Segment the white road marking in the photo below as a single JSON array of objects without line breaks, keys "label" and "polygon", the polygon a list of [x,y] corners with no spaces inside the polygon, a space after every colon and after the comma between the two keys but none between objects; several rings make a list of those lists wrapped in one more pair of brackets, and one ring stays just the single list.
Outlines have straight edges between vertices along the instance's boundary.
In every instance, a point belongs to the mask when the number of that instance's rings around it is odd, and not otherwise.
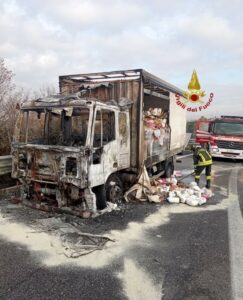
[{"label": "white road marking", "polygon": [[237,177],[239,169],[234,169],[231,173],[229,181],[229,195],[230,205],[228,209],[229,236],[230,244],[230,253],[231,275],[231,283],[232,287],[233,299],[237,300],[243,299],[243,253],[242,249],[243,245],[243,221],[239,204],[239,199],[237,193],[238,193],[237,188]]},{"label": "white road marking", "polygon": [[193,153],[181,156],[177,156],[177,159],[179,159],[187,157],[192,156],[192,154]]}]

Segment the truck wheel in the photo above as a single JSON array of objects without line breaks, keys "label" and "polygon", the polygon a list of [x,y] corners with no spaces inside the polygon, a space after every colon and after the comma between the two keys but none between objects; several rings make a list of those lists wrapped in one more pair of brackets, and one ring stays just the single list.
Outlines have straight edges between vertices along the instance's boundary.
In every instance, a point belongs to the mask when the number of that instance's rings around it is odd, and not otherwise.
[{"label": "truck wheel", "polygon": [[166,178],[170,178],[173,174],[174,170],[174,166],[173,161],[168,161],[168,163],[166,163],[165,168],[165,176]]},{"label": "truck wheel", "polygon": [[114,174],[108,178],[108,179],[105,186],[106,192],[106,200],[110,202],[118,204],[118,205],[122,203],[123,199],[123,186],[122,182],[118,176]]},{"label": "truck wheel", "polygon": [[105,208],[106,208],[107,204],[106,205],[106,200],[105,185],[101,185],[96,187],[95,187],[92,189],[96,196],[96,203],[97,209],[101,210]]}]

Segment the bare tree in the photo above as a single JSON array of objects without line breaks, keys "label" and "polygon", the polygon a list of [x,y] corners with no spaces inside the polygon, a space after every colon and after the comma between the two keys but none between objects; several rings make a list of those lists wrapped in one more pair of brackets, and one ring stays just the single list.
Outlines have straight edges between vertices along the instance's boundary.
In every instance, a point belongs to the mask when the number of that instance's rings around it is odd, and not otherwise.
[{"label": "bare tree", "polygon": [[23,102],[30,98],[34,99],[41,98],[55,94],[55,87],[51,85],[44,85],[37,91],[31,93],[27,91],[16,86],[13,81],[14,73],[6,67],[4,59],[0,58],[0,155],[10,154],[11,148],[11,144],[18,112],[17,106],[20,107]]},{"label": "bare tree", "polygon": [[0,155],[8,154],[10,153],[11,143],[18,111],[16,108],[16,106],[21,104],[26,98],[26,92],[22,89],[17,88],[13,82],[13,78],[14,76],[13,72],[6,67],[4,60],[0,58]]},{"label": "bare tree", "polygon": [[46,84],[42,85],[39,89],[39,91],[34,91],[33,94],[33,98],[35,99],[47,97],[52,95],[56,94],[56,90],[54,86],[53,85],[49,85]]},{"label": "bare tree", "polygon": [[14,90],[15,86],[13,83],[13,79],[14,75],[12,71],[8,70],[3,59],[1,57],[0,59],[0,103],[1,103],[7,100],[8,95]]}]

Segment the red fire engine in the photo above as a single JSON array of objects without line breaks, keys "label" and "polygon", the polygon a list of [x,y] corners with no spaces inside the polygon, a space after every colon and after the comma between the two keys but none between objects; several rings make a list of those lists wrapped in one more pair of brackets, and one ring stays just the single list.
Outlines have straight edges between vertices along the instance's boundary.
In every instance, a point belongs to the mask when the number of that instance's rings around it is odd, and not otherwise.
[{"label": "red fire engine", "polygon": [[196,121],[196,143],[199,143],[204,146],[209,145],[211,151],[212,157],[224,157],[236,159],[243,159],[243,117],[235,116],[222,116],[218,118],[207,120],[200,120]]}]

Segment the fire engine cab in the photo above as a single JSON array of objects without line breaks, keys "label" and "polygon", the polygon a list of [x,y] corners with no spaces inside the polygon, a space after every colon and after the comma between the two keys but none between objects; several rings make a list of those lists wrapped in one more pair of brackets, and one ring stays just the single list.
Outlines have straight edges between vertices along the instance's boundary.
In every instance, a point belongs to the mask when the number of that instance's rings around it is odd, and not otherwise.
[{"label": "fire engine cab", "polygon": [[200,143],[202,146],[209,145],[211,151],[212,157],[217,157],[239,159],[243,159],[243,117],[237,116],[222,116],[218,118],[207,120],[198,120],[196,123],[196,143]]}]

